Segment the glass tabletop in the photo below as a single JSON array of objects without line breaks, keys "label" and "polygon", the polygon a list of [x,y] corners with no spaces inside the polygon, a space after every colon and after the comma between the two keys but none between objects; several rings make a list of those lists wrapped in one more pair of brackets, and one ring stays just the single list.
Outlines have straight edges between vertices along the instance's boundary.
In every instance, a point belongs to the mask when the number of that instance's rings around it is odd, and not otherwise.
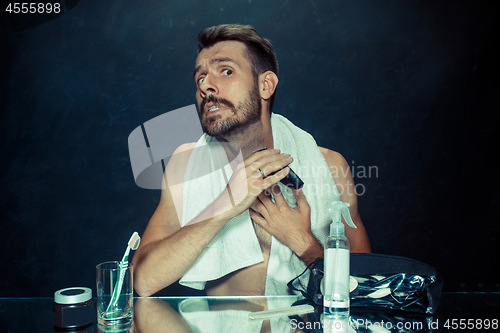
[{"label": "glass tabletop", "polygon": [[[266,320],[254,320],[248,318],[250,312],[287,308],[301,298],[297,296],[239,297],[151,297],[134,299],[134,326],[123,332],[341,332],[438,332],[450,330],[498,330],[500,315],[500,293],[443,293],[437,313],[432,316],[418,314],[389,311],[373,311],[363,308],[351,308],[350,323],[327,321],[322,318],[320,309],[306,315],[274,318]],[[60,332],[53,325],[53,297],[45,298],[0,298],[0,332]],[[68,330],[63,332],[103,332],[98,326],[94,317],[94,322],[89,326],[80,329]]]}]

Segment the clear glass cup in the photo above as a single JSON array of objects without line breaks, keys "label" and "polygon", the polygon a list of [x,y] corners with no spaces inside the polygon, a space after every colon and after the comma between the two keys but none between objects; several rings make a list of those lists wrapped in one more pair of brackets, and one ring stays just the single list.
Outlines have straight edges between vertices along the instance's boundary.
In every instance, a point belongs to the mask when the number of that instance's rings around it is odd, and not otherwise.
[{"label": "clear glass cup", "polygon": [[109,261],[96,265],[96,272],[97,294],[97,302],[96,304],[98,325],[108,328],[125,328],[133,324],[133,265],[129,262],[127,267],[120,268],[120,261]]}]

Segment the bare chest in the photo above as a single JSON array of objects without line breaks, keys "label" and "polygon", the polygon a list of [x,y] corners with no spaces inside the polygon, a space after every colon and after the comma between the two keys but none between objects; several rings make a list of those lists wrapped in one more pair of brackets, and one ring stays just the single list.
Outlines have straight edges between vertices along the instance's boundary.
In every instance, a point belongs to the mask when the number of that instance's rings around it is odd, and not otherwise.
[{"label": "bare chest", "polygon": [[208,282],[206,288],[207,295],[211,296],[234,295],[265,295],[265,286],[272,238],[270,234],[256,223],[253,223],[255,232],[262,250],[264,261],[248,267],[243,268],[214,281]]},{"label": "bare chest", "polygon": [[254,230],[260,245],[263,252],[268,251],[270,251],[272,240],[272,236],[264,229],[259,225],[256,223],[252,221],[253,222]]}]

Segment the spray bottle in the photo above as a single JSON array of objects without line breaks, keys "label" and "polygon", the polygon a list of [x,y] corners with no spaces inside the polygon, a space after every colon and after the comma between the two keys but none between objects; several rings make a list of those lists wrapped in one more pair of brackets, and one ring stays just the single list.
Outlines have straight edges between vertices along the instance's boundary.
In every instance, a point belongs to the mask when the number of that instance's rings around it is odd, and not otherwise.
[{"label": "spray bottle", "polygon": [[344,232],[344,225],[341,220],[341,214],[349,226],[356,228],[355,224],[353,223],[348,208],[350,204],[339,201],[335,201],[329,207],[329,213],[332,219],[330,227],[330,236],[325,240],[324,253],[324,313],[325,317],[340,319],[349,319],[349,306],[350,302],[349,295],[349,281],[350,275],[349,271],[350,265],[350,243]]}]

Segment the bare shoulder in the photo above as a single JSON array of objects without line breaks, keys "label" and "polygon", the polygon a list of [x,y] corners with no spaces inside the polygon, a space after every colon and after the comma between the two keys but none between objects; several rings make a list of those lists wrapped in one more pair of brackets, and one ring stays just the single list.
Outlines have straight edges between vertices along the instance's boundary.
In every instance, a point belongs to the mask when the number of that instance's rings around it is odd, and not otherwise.
[{"label": "bare shoulder", "polygon": [[196,143],[186,143],[179,146],[174,152],[170,158],[167,164],[165,169],[164,178],[163,189],[165,189],[165,181],[167,180],[170,185],[178,184],[182,182],[183,175],[189,159],[191,153]]},{"label": "bare shoulder", "polygon": [[195,147],[196,143],[197,142],[193,142],[189,143],[185,143],[178,146],[174,152],[174,154],[183,152],[190,151]]},{"label": "bare shoulder", "polygon": [[353,181],[349,166],[347,162],[343,156],[339,153],[326,148],[318,147],[325,159],[328,165],[332,175],[336,183],[339,188],[340,193],[342,194],[345,188],[354,186],[354,181]]},{"label": "bare shoulder", "polygon": [[172,155],[167,164],[162,181],[161,199],[144,232],[141,242],[144,245],[163,239],[172,234],[180,229],[180,222],[182,218],[182,183],[185,170],[190,154],[196,143],[186,143],[178,147]]},{"label": "bare shoulder", "polygon": [[318,147],[325,159],[329,167],[336,184],[339,191],[341,201],[350,204],[349,209],[351,217],[358,229],[346,228],[346,235],[351,242],[351,252],[371,252],[369,240],[359,214],[357,197],[355,185],[347,162],[343,156],[339,153],[322,147]]},{"label": "bare shoulder", "polygon": [[172,155],[167,165],[167,168],[169,165],[174,167],[185,166],[187,164],[189,157],[196,144],[196,143],[192,142],[194,143],[185,143],[178,146]]},{"label": "bare shoulder", "polygon": [[339,153],[326,148],[320,147],[318,146],[319,149],[326,161],[330,169],[335,168],[339,168],[341,169],[348,168],[348,164],[344,157]]}]

